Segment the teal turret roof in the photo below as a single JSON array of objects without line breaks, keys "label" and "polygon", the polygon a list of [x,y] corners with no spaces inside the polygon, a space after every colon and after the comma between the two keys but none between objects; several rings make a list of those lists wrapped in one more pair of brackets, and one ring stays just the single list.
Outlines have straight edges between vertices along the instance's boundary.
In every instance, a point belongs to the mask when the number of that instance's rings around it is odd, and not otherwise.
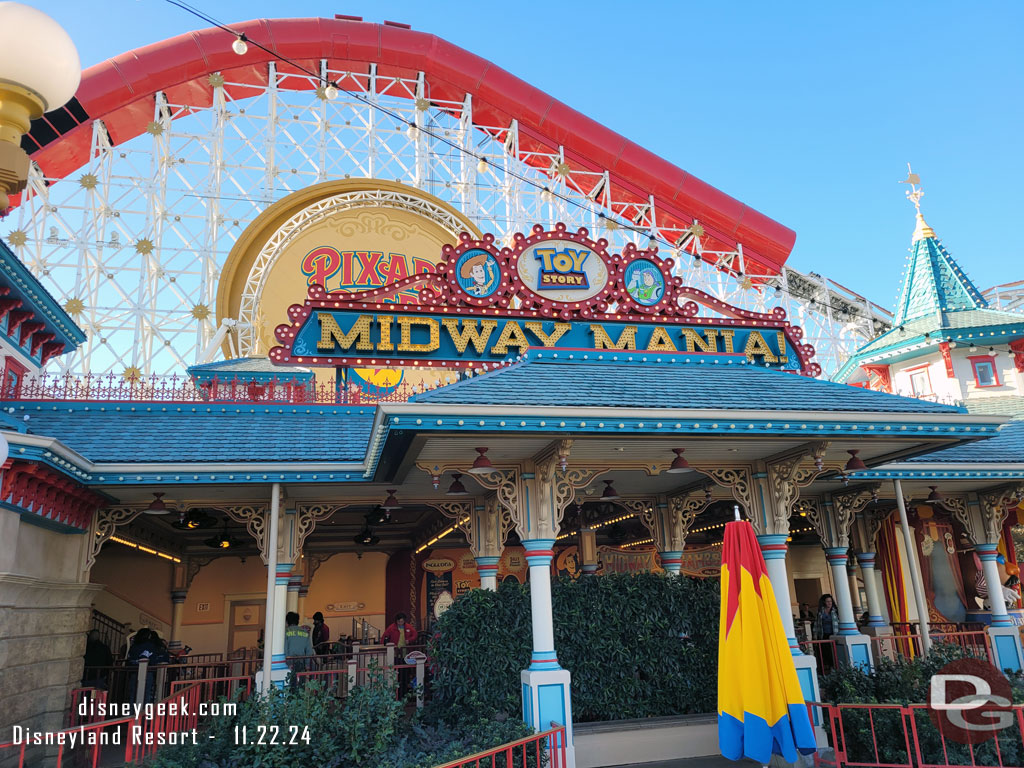
[{"label": "teal turret roof", "polygon": [[832,380],[845,383],[854,375],[860,365],[870,363],[888,364],[923,355],[943,340],[984,347],[994,344],[1002,344],[1024,335],[1024,314],[991,308],[981,293],[941,243],[932,229],[918,211],[912,242],[911,254],[904,275],[891,329],[868,342],[846,361]]},{"label": "teal turret roof", "polygon": [[934,315],[941,326],[946,326],[941,313],[956,311],[988,308],[988,303],[957,263],[941,244],[934,232],[925,222],[919,212],[913,237],[911,255],[903,278],[902,287],[893,320],[894,328],[904,324],[908,321]]}]

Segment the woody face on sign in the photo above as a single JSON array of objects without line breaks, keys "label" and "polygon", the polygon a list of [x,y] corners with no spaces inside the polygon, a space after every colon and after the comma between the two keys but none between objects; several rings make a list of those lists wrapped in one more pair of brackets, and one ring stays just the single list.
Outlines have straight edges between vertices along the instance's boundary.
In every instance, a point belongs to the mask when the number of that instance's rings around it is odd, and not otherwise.
[{"label": "woody face on sign", "polygon": [[495,257],[487,251],[480,249],[471,249],[460,256],[456,265],[456,271],[460,288],[470,295],[479,298],[490,296],[497,288],[500,282],[499,276],[500,270]]}]

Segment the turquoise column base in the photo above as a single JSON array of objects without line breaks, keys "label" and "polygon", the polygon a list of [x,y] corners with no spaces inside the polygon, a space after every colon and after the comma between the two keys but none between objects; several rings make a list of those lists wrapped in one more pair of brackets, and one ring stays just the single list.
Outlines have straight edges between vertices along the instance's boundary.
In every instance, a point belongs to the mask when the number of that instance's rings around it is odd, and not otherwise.
[{"label": "turquoise column base", "polygon": [[990,636],[995,666],[1002,671],[1020,672],[1024,667],[1024,654],[1022,650],[1020,635],[1017,627],[990,626],[987,631]]},{"label": "turquoise column base", "polygon": [[862,634],[842,634],[831,636],[836,642],[837,650],[840,662],[855,666],[867,671],[873,668],[873,657],[871,649],[870,638]]},{"label": "turquoise column base", "polygon": [[[814,656],[803,654],[792,656],[803,697],[806,702],[822,702],[817,674],[817,662]],[[812,724],[815,734],[817,746],[821,748],[829,746],[828,738],[820,709],[812,708]]]},{"label": "turquoise column base", "polygon": [[545,731],[551,728],[553,722],[566,727],[566,768],[575,768],[570,682],[570,672],[560,668],[549,670],[523,670],[521,674],[523,713],[523,720],[537,732]]}]

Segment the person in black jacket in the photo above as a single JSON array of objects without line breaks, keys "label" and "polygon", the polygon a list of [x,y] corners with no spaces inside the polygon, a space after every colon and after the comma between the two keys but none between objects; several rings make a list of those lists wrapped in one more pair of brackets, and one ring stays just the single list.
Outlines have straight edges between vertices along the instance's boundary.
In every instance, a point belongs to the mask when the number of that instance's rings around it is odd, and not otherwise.
[{"label": "person in black jacket", "polygon": [[105,688],[110,671],[113,664],[113,656],[109,648],[100,638],[99,630],[93,629],[87,634],[87,642],[84,656],[83,687]]},{"label": "person in black jacket", "polygon": [[136,634],[128,653],[127,664],[136,667],[136,673],[131,677],[130,686],[131,703],[135,702],[137,683],[137,667],[142,660],[147,660],[148,664],[145,691],[145,703],[153,703],[155,680],[155,672],[152,668],[156,665],[168,663],[169,657],[166,649],[162,644],[157,634],[148,628],[142,628]]}]

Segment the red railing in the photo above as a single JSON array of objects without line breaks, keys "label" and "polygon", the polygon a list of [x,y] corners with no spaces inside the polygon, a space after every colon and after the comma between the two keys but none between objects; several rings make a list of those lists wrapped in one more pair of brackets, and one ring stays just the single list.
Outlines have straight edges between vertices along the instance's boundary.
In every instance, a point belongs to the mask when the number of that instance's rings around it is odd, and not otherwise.
[{"label": "red railing", "polygon": [[[901,635],[879,636],[871,638],[873,657],[877,660],[883,658],[894,660],[898,657],[913,658],[922,655],[921,634],[905,634]],[[985,631],[970,631],[966,632],[933,632],[929,634],[933,643],[946,643],[958,645],[974,657],[994,663],[990,637]]]},{"label": "red railing", "polygon": [[566,756],[566,736],[564,726],[553,724],[551,729],[520,740],[516,741],[457,760],[442,764],[435,768],[514,768],[533,766],[537,768],[563,768],[567,765]]},{"label": "red railing", "polygon": [[46,764],[58,768],[64,768],[66,759],[68,766],[96,768],[101,764],[135,765],[155,753],[158,747],[168,743],[177,743],[200,724],[201,688],[193,683],[152,706],[152,711],[145,710],[138,716],[127,716],[79,724],[60,731],[39,734],[42,744],[30,744],[27,738],[0,744],[0,761],[7,760],[16,749],[18,768]]},{"label": "red railing", "polygon": [[253,678],[249,676],[230,676],[192,681],[188,680],[177,681],[171,684],[171,693],[172,697],[187,689],[196,689],[199,702],[207,703],[217,701],[222,697],[230,701],[241,701],[247,699],[252,695],[254,688]]},{"label": "red railing", "polygon": [[817,672],[819,676],[823,675],[835,668],[838,664],[838,652],[836,639],[821,639],[815,640],[803,641],[799,643],[802,651],[806,654],[815,657],[817,664]]},{"label": "red railing", "polygon": [[926,704],[826,704],[810,703],[812,717],[818,715],[828,738],[830,750],[818,750],[815,764],[829,768],[955,768],[988,766],[995,768],[1019,768],[1024,764],[1024,708],[1020,705],[1008,707],[987,706],[986,711],[1010,713],[1012,722],[1006,728],[995,730],[988,740],[975,745],[961,743],[951,737],[951,729],[944,720],[934,721]]},{"label": "red railing", "polygon": [[[152,697],[158,700],[170,693],[172,683],[183,680],[198,680],[223,677],[253,674],[263,660],[203,661],[204,656],[221,658],[221,654],[208,654],[195,657],[189,657],[188,663],[151,665],[147,667],[147,675],[152,679],[153,691]],[[88,682],[101,681],[110,701],[115,702],[131,701],[138,681],[139,666],[124,663],[110,667],[91,667],[88,671]],[[193,662],[193,658],[201,659]]]},{"label": "red railing", "polygon": [[22,381],[0,392],[0,399],[18,401],[103,401],[126,402],[255,403],[372,404],[380,402],[405,402],[414,394],[458,380],[456,374],[439,372],[446,377],[424,385],[413,385],[403,382],[396,387],[376,388],[366,384],[338,385],[335,380],[303,384],[274,378],[266,381],[236,377],[229,379],[214,378],[197,384],[191,377],[174,375],[130,378],[114,374],[100,375],[87,374],[82,376],[45,374]]}]

